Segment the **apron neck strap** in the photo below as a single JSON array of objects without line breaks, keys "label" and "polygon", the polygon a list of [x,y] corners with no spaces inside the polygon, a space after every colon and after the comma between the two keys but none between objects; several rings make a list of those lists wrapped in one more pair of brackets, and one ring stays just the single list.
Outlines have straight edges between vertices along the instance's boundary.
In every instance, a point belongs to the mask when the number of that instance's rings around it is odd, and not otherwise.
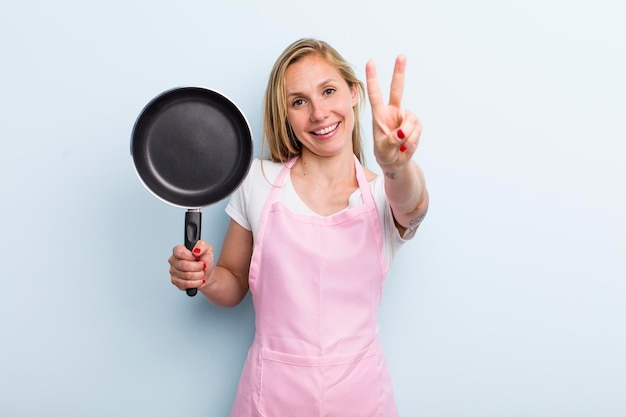
[{"label": "apron neck strap", "polygon": [[[373,198],[370,191],[368,182],[363,168],[358,159],[356,155],[353,155],[354,159],[354,165],[356,173],[356,177],[359,188],[361,191],[362,197],[365,203],[369,204],[373,203]],[[284,167],[279,174],[276,181],[276,185],[279,187],[284,185],[285,178],[300,157],[301,156],[297,155],[285,163]]]}]

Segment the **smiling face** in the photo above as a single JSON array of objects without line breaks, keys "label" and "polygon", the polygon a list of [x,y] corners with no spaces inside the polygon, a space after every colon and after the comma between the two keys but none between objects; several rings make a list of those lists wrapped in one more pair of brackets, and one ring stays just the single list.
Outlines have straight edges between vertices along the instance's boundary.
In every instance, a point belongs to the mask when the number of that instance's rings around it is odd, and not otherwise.
[{"label": "smiling face", "polygon": [[352,131],[354,127],[355,119],[353,107],[358,104],[358,92],[356,87],[349,86],[338,70],[319,54],[311,54],[304,57],[289,66],[285,73],[285,88],[288,120],[295,135],[303,146],[303,151],[308,151],[319,156],[331,156],[347,150],[352,153]]}]

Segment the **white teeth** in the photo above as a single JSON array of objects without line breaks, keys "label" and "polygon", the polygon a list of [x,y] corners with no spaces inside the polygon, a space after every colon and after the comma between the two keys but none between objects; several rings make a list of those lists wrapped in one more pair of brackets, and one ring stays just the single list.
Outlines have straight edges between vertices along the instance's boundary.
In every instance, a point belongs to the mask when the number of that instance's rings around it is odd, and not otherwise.
[{"label": "white teeth", "polygon": [[314,132],[317,135],[323,135],[329,133],[335,129],[338,125],[338,123],[328,127]]}]

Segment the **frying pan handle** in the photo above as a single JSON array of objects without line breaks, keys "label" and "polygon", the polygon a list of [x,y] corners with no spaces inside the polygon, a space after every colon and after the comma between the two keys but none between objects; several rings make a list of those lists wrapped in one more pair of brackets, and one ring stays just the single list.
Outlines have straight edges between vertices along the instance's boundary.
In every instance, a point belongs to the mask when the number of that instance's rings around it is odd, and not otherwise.
[{"label": "frying pan handle", "polygon": [[[192,250],[199,239],[200,241],[201,231],[201,225],[202,215],[199,209],[189,209],[185,215],[185,247],[190,250]],[[191,297],[197,295],[197,288],[188,288],[186,291],[187,295]]]}]

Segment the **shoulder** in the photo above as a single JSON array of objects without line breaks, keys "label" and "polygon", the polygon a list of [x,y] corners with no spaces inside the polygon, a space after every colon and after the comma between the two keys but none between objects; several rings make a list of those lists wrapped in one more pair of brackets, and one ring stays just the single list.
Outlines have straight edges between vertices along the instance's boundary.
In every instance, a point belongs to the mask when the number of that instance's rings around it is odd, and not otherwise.
[{"label": "shoulder", "polygon": [[367,168],[368,167],[363,166],[363,170],[365,174],[367,181],[371,184],[379,177],[376,173]]},{"label": "shoulder", "polygon": [[384,180],[383,176],[372,173],[371,181],[368,178],[372,195],[378,214],[383,236],[383,252],[389,264],[392,264],[396,254],[406,241],[400,235],[396,227],[390,205],[389,205],[385,191]]},{"label": "shoulder", "polygon": [[273,162],[268,160],[258,159],[253,159],[246,181],[252,181],[254,182],[262,180],[267,182],[269,186],[274,183],[282,168],[284,164],[277,162]]},{"label": "shoulder", "polygon": [[275,182],[284,164],[273,162],[268,160],[254,159],[251,164],[249,171],[243,182],[234,194],[235,200],[239,200],[235,203],[245,207],[252,201],[259,199],[264,200]]},{"label": "shoulder", "polygon": [[266,160],[254,159],[251,164],[249,171],[245,179],[238,189],[233,194],[226,208],[227,214],[241,226],[256,233],[261,214],[265,201],[271,190],[283,166],[283,163],[277,163]]},{"label": "shoulder", "polygon": [[255,194],[271,188],[284,164],[273,162],[268,160],[254,159],[251,164],[248,172],[244,180],[237,191],[239,193],[243,193],[244,195]]}]

